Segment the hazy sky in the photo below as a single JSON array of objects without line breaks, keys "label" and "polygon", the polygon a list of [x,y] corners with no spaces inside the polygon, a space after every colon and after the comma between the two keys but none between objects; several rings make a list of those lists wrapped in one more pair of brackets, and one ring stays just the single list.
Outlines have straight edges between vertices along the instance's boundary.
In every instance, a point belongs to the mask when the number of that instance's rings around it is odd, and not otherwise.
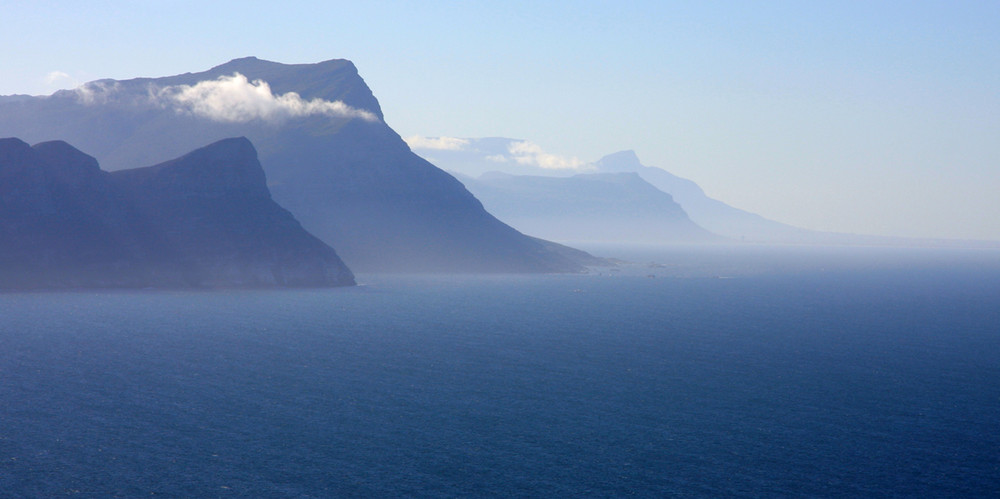
[{"label": "hazy sky", "polygon": [[500,136],[532,140],[549,153],[591,161],[622,149],[634,149],[642,161],[696,181],[713,197],[776,220],[808,228],[875,234],[1000,239],[1000,2],[921,1],[593,2],[440,2],[64,1],[5,1],[0,19],[0,94],[46,94],[94,79],[168,75],[202,70],[247,55],[293,64],[345,57],[353,61],[382,104],[387,122],[402,135],[473,137]]}]

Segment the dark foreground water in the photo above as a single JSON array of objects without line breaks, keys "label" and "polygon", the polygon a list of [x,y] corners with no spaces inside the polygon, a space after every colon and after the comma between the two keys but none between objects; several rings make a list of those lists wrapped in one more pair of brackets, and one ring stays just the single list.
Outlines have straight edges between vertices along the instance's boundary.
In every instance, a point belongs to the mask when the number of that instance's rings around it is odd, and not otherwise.
[{"label": "dark foreground water", "polygon": [[825,496],[994,497],[1000,494],[1000,256],[995,252],[818,251],[740,252],[715,251],[662,254],[657,265],[633,265],[602,275],[466,277],[359,276],[364,285],[353,289],[292,291],[41,293],[0,295],[0,497],[132,497],[543,496]]}]

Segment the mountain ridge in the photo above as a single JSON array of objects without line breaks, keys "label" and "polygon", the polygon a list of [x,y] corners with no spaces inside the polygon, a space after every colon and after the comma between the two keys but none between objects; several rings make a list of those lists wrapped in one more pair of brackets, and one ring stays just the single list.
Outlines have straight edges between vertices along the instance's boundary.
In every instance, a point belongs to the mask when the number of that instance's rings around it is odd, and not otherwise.
[{"label": "mountain ridge", "polygon": [[[93,153],[108,170],[162,162],[181,155],[209,141],[235,136],[247,136],[258,149],[274,200],[292,212],[305,228],[333,247],[351,268],[361,272],[583,272],[581,262],[509,227],[490,215],[459,181],[413,153],[400,136],[382,120],[382,109],[352,62],[340,59],[311,64],[291,65],[242,57],[201,72],[155,78],[99,81],[47,97],[0,104],[0,135],[18,135],[37,142],[59,137]],[[265,114],[239,121],[206,117],[203,112],[228,109],[211,99],[226,99],[243,96],[251,101],[223,101]],[[224,92],[249,88],[257,79],[267,83],[270,92],[260,84],[250,92]],[[375,120],[358,118],[360,110],[375,114]],[[270,111],[279,111],[280,120],[266,119]],[[246,81],[230,78],[235,71],[246,77]],[[161,101],[150,102],[150,94]]]},{"label": "mountain ridge", "polygon": [[670,195],[657,189],[634,172],[577,174],[569,177],[550,177],[487,172],[476,178],[456,174],[493,214],[517,228],[553,240],[576,244],[600,242],[663,244],[717,243],[724,240],[705,230],[690,220],[684,209],[674,201]]},{"label": "mountain ridge", "polygon": [[354,285],[354,277],[331,248],[306,232],[290,214],[273,202],[266,188],[264,174],[252,145],[244,138],[233,138],[210,144],[169,162],[139,169],[108,172],[101,170],[97,160],[61,140],[30,145],[18,139],[0,139],[0,175],[6,188],[0,190],[0,289],[171,288],[210,287],[301,287]]},{"label": "mountain ridge", "polygon": [[474,178],[492,170],[515,174],[563,178],[582,173],[614,173],[635,172],[652,185],[671,196],[684,210],[692,221],[711,232],[727,238],[734,243],[813,245],[857,245],[991,248],[999,245],[994,241],[958,240],[894,237],[817,231],[791,226],[732,206],[710,197],[695,182],[675,175],[664,169],[642,164],[634,150],[623,150],[605,156],[591,163],[574,162],[574,167],[561,169],[545,168],[529,156],[518,155],[519,145],[532,143],[526,140],[497,137],[478,138],[426,137],[417,136],[411,139],[415,150],[448,170]]}]

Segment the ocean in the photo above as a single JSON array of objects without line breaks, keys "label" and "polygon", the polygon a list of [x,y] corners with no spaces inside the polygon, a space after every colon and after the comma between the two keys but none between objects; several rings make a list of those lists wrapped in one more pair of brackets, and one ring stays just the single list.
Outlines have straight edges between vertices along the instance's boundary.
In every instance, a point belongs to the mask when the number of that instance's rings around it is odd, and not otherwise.
[{"label": "ocean", "polygon": [[804,497],[997,497],[1000,493],[1000,252],[987,250],[743,248],[631,248],[618,253],[632,263],[579,275],[489,276],[358,275],[359,287],[317,290],[266,290],[50,292],[0,294],[0,497]]}]

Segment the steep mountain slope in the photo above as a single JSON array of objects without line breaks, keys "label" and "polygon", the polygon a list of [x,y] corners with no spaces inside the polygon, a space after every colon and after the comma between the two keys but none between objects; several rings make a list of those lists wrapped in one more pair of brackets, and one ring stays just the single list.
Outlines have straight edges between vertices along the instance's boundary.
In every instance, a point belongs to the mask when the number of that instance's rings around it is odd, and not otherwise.
[{"label": "steep mountain slope", "polygon": [[128,211],[126,201],[112,191],[107,174],[98,168],[96,161],[64,143],[51,142],[32,147],[18,139],[0,139],[0,288],[64,287],[129,285],[140,286],[148,282],[148,273],[136,267],[155,247],[141,241],[142,222]]},{"label": "steep mountain slope", "polygon": [[152,167],[108,173],[101,170],[96,160],[64,142],[47,142],[31,147],[17,139],[0,139],[0,289],[127,287],[281,286],[337,286],[354,284],[353,276],[331,248],[306,232],[288,212],[271,200],[255,150],[246,138],[222,140],[170,162]]},{"label": "steep mountain slope", "polygon": [[670,196],[646,182],[635,173],[581,174],[570,177],[549,177],[507,174],[494,172],[485,174],[477,178],[458,176],[492,214],[521,230],[554,240],[576,243],[608,242],[623,243],[696,243],[717,242],[723,240],[693,223],[682,209]]},{"label": "steep mountain slope", "polygon": [[350,61],[335,60],[314,64],[287,65],[245,57],[200,73],[122,81],[103,80],[47,97],[0,100],[0,134],[18,135],[33,141],[63,138],[94,154],[111,170],[170,159],[214,139],[243,135],[257,146],[275,200],[290,210],[308,230],[336,248],[350,267],[360,271],[532,272],[578,271],[583,267],[572,258],[499,222],[455,179],[411,152],[399,136],[383,121],[379,104]]},{"label": "steep mountain slope", "polygon": [[609,155],[594,163],[578,164],[573,168],[544,168],[524,145],[532,142],[522,140],[496,137],[484,138],[449,138],[431,137],[415,141],[415,151],[446,170],[474,177],[490,171],[499,171],[513,174],[552,177],[565,177],[580,173],[635,173],[660,190],[670,195],[684,210],[691,221],[713,233],[738,241],[776,243],[832,243],[848,241],[866,243],[880,238],[825,233],[798,228],[770,220],[708,197],[698,185],[689,180],[678,177],[662,169],[643,165],[633,151],[623,151]]},{"label": "steep mountain slope", "polygon": [[657,188],[672,195],[675,200],[682,206],[695,223],[713,232],[738,240],[764,242],[805,242],[818,235],[813,231],[805,230],[763,218],[758,215],[736,208],[707,196],[697,184],[687,179],[675,176],[663,169],[642,165],[634,152],[629,150],[608,155],[594,163],[599,172],[629,172],[637,174]]}]

